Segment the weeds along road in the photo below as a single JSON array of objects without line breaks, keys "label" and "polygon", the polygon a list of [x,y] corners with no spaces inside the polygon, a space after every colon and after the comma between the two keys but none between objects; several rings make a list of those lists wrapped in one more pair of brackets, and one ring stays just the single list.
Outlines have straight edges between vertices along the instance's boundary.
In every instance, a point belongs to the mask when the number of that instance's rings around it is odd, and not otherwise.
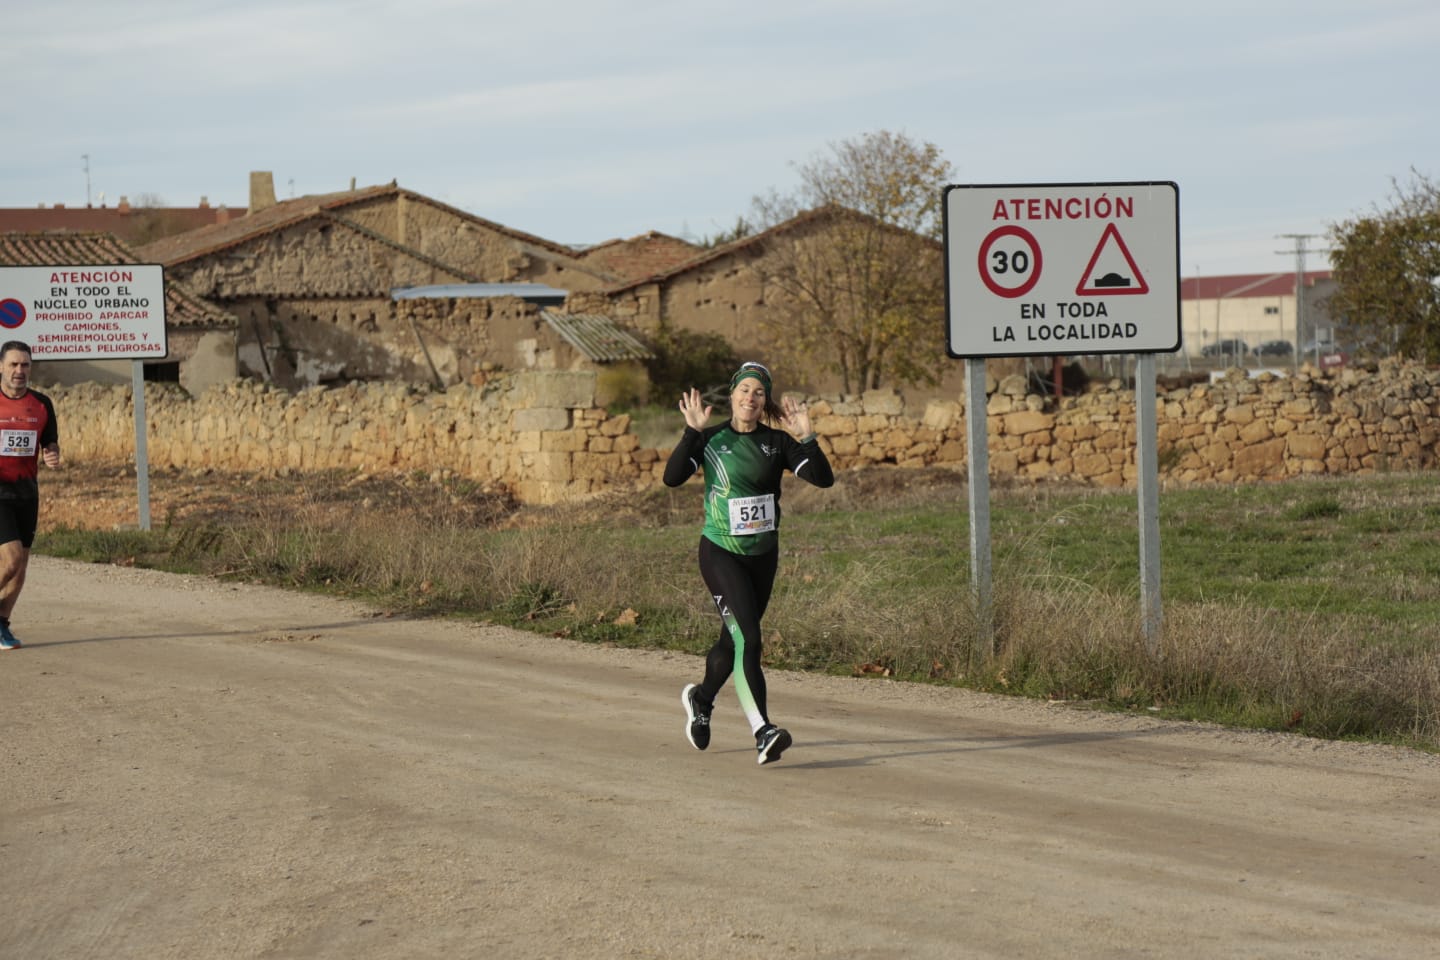
[{"label": "weeds along road", "polygon": [[678,690],[702,668],[694,656],[606,649],[476,625],[385,619],[355,604],[255,587],[36,557],[14,624],[27,648],[0,654],[0,958],[541,958],[1432,957],[1440,940],[1440,760],[1414,752],[1246,733],[879,682],[771,673],[773,712],[797,737],[780,764],[760,768],[732,692],[720,700],[711,750],[699,754],[684,740]]}]

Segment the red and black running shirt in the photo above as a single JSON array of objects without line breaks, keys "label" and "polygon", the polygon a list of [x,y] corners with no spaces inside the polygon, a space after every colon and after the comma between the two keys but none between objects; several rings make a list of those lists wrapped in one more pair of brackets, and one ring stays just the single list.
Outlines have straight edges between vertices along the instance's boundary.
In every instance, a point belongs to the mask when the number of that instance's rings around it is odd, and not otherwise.
[{"label": "red and black running shirt", "polygon": [[46,395],[28,389],[19,399],[11,398],[0,392],[0,499],[38,499],[38,459],[42,448],[58,441],[58,431],[53,404]]}]

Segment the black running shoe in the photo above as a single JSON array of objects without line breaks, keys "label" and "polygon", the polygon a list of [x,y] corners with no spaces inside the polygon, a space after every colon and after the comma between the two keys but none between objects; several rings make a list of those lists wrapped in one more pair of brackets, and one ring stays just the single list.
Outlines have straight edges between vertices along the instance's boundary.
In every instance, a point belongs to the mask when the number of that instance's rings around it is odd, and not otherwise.
[{"label": "black running shoe", "polygon": [[767,725],[756,734],[757,750],[757,761],[761,766],[779,760],[783,751],[789,748],[792,744],[792,737],[788,731],[773,725]]},{"label": "black running shoe", "polygon": [[686,736],[689,741],[696,749],[703,751],[708,747],[710,740],[710,718],[713,705],[707,706],[701,702],[699,684],[690,684],[682,689],[681,700],[687,714]]}]

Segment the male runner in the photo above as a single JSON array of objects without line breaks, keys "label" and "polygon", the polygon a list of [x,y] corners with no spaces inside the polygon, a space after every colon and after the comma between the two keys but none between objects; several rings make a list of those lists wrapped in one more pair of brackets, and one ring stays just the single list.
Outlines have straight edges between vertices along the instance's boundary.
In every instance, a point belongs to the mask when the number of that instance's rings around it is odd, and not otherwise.
[{"label": "male runner", "polygon": [[33,358],[28,344],[17,340],[0,344],[0,650],[13,650],[23,646],[10,629],[10,618],[25,581],[30,553],[37,527],[39,506],[38,463],[42,459],[48,468],[58,467],[61,463],[56,416],[50,398],[28,388]]}]

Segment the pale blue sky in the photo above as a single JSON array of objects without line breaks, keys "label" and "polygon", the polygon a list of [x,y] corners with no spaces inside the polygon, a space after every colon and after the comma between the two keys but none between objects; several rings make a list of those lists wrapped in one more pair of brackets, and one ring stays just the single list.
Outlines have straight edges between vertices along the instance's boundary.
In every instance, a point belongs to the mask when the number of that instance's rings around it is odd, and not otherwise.
[{"label": "pale blue sky", "polygon": [[1174,180],[1180,185],[1183,275],[1293,270],[1288,233],[1325,234],[1331,224],[1388,204],[1394,179],[1440,175],[1440,7],[1431,0],[1217,0],[1180,7],[1144,0],[971,3],[955,0],[740,0],[704,5],[677,0],[509,0],[9,0],[0,15],[8,78],[0,118],[10,148],[0,170],[0,206],[84,205],[88,153],[92,202],[151,194],[171,205],[246,205],[250,170],[272,170],[281,198],[392,181],[483,217],[563,243],[591,243],[655,230],[694,238],[730,228],[758,194],[795,187],[794,165],[824,152],[831,143],[885,128],[937,144],[956,170],[953,182],[970,184]]}]

